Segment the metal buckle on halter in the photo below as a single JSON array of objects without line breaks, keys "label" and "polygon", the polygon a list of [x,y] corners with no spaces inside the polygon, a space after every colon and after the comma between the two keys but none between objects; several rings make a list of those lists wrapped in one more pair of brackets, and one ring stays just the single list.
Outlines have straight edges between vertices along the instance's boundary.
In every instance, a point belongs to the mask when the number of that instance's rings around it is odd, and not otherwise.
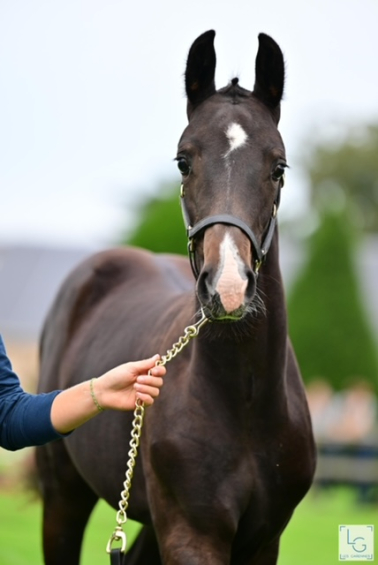
[{"label": "metal buckle on halter", "polygon": [[255,262],[255,274],[257,278],[259,271],[264,262],[266,258],[266,255],[263,249],[262,251],[262,255],[263,255],[261,259],[256,259]]}]

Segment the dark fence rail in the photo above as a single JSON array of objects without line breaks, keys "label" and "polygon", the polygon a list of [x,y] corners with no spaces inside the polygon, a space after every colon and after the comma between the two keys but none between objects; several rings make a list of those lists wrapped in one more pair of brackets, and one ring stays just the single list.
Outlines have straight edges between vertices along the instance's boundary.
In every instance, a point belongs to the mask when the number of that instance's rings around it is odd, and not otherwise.
[{"label": "dark fence rail", "polygon": [[372,487],[378,486],[378,445],[352,444],[323,443],[318,445],[318,459],[317,468],[315,476],[315,483],[322,485],[338,484]]}]

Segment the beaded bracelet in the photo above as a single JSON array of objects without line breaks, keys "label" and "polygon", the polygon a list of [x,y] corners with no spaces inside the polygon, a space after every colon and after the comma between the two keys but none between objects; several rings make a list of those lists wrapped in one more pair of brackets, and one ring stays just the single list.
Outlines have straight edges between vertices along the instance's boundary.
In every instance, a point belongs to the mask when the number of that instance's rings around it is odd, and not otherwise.
[{"label": "beaded bracelet", "polygon": [[96,378],[92,378],[90,381],[90,391],[93,401],[99,412],[103,412],[105,410],[99,403],[94,392],[94,386],[93,384],[95,380],[97,380]]}]

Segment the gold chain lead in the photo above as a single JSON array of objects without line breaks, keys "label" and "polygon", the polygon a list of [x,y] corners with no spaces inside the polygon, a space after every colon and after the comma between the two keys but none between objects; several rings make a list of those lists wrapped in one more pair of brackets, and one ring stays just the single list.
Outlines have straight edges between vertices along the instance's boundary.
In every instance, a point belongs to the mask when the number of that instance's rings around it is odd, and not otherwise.
[{"label": "gold chain lead", "polygon": [[[119,502],[119,510],[117,511],[116,518],[117,525],[111,537],[108,542],[106,549],[107,553],[111,553],[111,548],[114,541],[121,541],[121,552],[126,553],[126,535],[122,528],[127,520],[127,511],[129,500],[132,480],[143,424],[145,411],[143,402],[137,399],[135,408],[133,413],[134,417],[132,424],[131,439],[129,445],[128,459],[125,480],[123,484],[124,489],[121,493],[121,498]],[[166,354],[156,361],[156,366],[163,366],[176,357],[189,342],[193,338],[197,336],[201,327],[209,321],[202,309],[201,311],[201,319],[196,323],[185,328],[184,333]]]}]

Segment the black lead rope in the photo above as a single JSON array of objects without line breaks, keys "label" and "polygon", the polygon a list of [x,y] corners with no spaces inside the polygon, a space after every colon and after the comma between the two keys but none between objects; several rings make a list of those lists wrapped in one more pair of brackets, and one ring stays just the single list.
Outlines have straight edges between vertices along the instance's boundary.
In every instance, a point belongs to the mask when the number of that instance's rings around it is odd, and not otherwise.
[{"label": "black lead rope", "polygon": [[122,561],[123,557],[125,554],[122,553],[120,549],[112,549],[110,555],[110,561],[111,565],[126,565],[125,562]]}]

